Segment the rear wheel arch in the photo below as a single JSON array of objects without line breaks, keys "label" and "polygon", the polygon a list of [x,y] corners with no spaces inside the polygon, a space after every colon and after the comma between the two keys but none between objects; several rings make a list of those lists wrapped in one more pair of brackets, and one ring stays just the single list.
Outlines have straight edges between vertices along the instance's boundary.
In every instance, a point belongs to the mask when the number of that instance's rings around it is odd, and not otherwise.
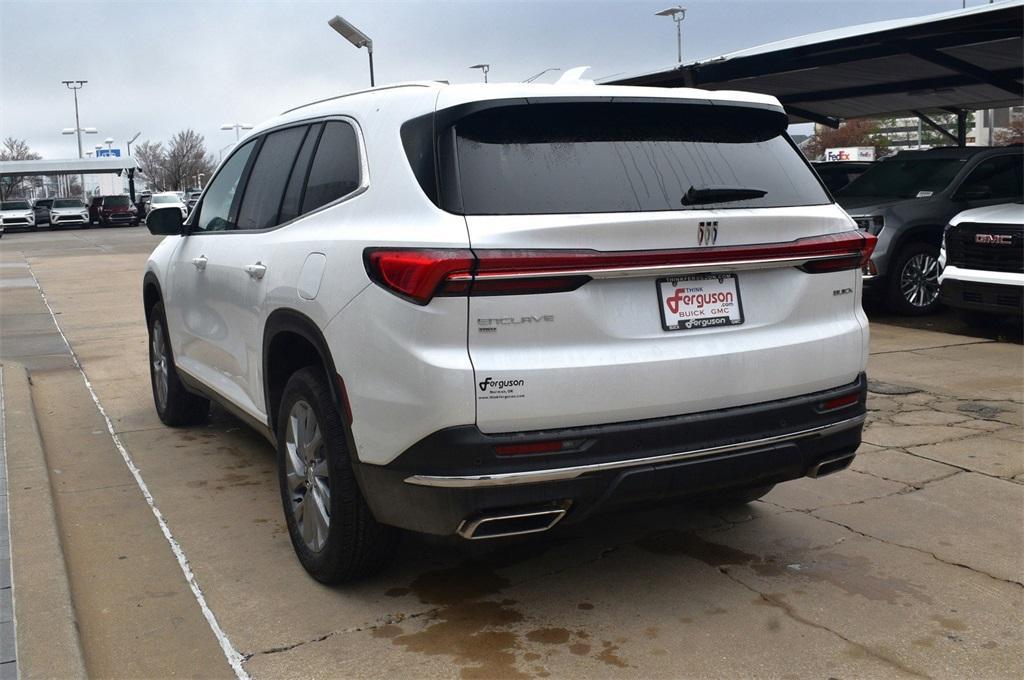
[{"label": "rear wheel arch", "polygon": [[347,411],[343,406],[343,401],[336,378],[337,374],[327,342],[319,328],[309,317],[295,310],[284,308],[271,312],[265,325],[263,339],[263,386],[269,426],[276,433],[278,412],[280,407],[282,394],[290,376],[298,370],[307,366],[315,366],[323,371],[334,403],[343,419],[347,418]]}]

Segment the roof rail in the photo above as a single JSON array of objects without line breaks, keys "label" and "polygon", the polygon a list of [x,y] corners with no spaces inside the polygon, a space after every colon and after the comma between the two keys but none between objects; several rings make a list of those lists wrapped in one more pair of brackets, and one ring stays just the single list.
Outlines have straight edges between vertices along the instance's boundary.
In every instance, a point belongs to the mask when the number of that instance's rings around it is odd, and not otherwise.
[{"label": "roof rail", "polygon": [[426,81],[422,82],[412,82],[402,83],[373,87],[346,93],[313,101],[284,111],[278,115],[283,115],[289,113],[305,108],[326,102],[375,91],[411,87],[435,87],[439,84],[449,84],[445,81]]}]

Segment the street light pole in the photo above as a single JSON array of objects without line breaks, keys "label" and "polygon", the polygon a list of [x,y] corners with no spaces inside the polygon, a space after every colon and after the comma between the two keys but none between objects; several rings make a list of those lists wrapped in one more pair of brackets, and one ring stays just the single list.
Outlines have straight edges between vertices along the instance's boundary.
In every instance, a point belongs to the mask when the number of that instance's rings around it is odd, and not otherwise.
[{"label": "street light pole", "polygon": [[481,70],[485,85],[488,81],[488,73],[490,69],[490,64],[481,63],[468,67],[471,69],[477,69]]},{"label": "street light pole", "polygon": [[667,16],[672,18],[676,25],[677,29],[677,55],[678,63],[682,65],[682,23],[685,17],[686,9],[681,6],[675,6],[655,13],[656,16]]},{"label": "street light pole", "polygon": [[126,144],[127,148],[127,154],[130,158],[131,154],[131,145],[141,134],[141,132],[137,132],[131,139],[127,140]]},{"label": "street light pole", "polygon": [[[81,134],[82,130],[80,125],[79,116],[79,110],[77,98],[77,91],[83,87],[89,81],[81,80],[73,81],[69,80],[61,82],[69,89],[73,91],[74,96],[76,123],[76,130],[78,150],[78,156],[80,160],[83,156]],[[84,174],[80,173],[80,184],[83,197],[85,196]]]},{"label": "street light pole", "polygon": [[357,48],[367,48],[369,60],[370,82],[371,87],[375,87],[375,83],[373,57],[373,42],[368,36],[338,14],[327,22],[333,29]]},{"label": "street light pole", "polygon": [[253,129],[253,125],[246,123],[241,123],[237,122],[235,123],[225,123],[219,128],[222,130],[229,130],[234,129],[236,136],[236,145],[240,138],[240,130],[249,130]]}]

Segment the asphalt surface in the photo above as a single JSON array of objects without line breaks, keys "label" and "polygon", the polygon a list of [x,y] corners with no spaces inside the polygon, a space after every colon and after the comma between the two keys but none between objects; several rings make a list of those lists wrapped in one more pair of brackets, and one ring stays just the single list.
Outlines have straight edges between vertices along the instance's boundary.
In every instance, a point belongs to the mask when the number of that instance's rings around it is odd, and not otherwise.
[{"label": "asphalt surface", "polygon": [[293,556],[280,509],[272,447],[220,409],[206,426],[174,430],[160,425],[151,403],[140,285],[143,263],[157,240],[140,227],[6,235],[0,243],[0,361],[26,364],[49,474],[83,653],[90,676],[405,677],[1018,677],[1024,658],[1024,436],[1024,354],[1014,327],[969,329],[950,314],[911,322],[876,316],[872,328],[870,416],[863,447],[852,469],[820,480],[804,479],[779,486],[762,501],[741,507],[667,506],[603,517],[526,541],[463,543],[408,536],[392,569],[360,584],[328,589],[307,577]]}]

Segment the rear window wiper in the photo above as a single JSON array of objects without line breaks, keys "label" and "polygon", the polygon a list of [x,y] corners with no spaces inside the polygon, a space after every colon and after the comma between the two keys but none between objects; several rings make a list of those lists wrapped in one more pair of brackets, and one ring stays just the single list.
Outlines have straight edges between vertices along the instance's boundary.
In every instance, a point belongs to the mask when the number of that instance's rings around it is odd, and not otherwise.
[{"label": "rear window wiper", "polygon": [[760,198],[766,195],[767,191],[754,188],[719,186],[711,186],[697,189],[692,185],[681,200],[681,204],[685,206],[752,199]]}]

